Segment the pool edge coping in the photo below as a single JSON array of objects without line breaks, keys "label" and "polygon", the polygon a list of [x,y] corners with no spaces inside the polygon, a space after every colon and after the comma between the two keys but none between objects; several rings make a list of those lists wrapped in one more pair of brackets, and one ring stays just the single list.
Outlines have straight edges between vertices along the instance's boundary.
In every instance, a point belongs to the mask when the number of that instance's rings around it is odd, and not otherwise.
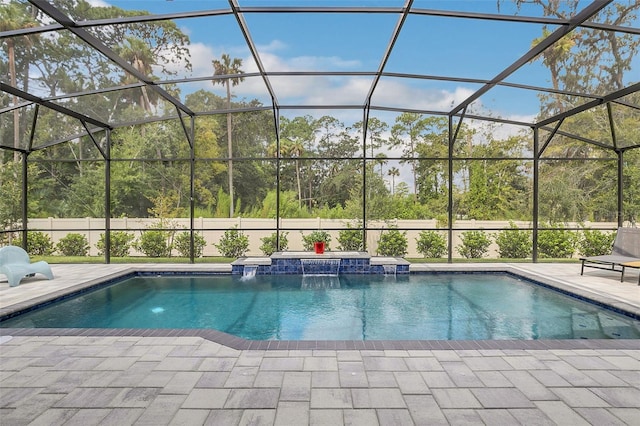
[{"label": "pool edge coping", "polygon": [[[640,339],[607,339],[517,340],[304,340],[297,341],[285,340],[249,340],[216,330],[202,329],[107,329],[85,328],[0,328],[0,336],[82,336],[199,337],[238,350],[452,350],[504,350],[597,349],[640,349]],[[496,273],[506,273],[550,287],[564,293],[570,293],[578,298],[604,305],[614,311],[623,311],[636,317],[640,317],[640,307],[619,300],[585,288],[576,287],[567,282],[519,268],[511,264],[491,265],[478,265],[473,269],[451,265],[445,268],[422,264],[412,265],[411,273],[469,273],[473,272]],[[174,273],[181,274],[185,273],[228,274],[225,270],[213,271],[209,268],[181,268],[177,265],[169,270],[160,270],[142,265],[131,265],[130,267],[59,290],[55,292],[12,305],[0,308],[0,318],[37,305],[45,304],[76,293],[142,273],[157,273],[163,275]]]}]

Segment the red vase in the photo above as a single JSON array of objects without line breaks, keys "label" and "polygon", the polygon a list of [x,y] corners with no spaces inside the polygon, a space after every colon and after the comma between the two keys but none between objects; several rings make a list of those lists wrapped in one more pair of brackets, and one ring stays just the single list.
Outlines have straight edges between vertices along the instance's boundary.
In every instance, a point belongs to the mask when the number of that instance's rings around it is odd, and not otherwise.
[{"label": "red vase", "polygon": [[314,242],[314,249],[316,254],[323,254],[325,249],[325,242]]}]

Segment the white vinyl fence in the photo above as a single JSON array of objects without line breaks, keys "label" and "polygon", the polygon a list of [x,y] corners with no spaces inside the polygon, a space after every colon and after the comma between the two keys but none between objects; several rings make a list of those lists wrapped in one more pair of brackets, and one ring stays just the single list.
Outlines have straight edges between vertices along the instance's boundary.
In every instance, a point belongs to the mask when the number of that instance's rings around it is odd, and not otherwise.
[{"label": "white vinyl fence", "polygon": [[[272,234],[276,227],[276,219],[242,218],[195,218],[194,223],[194,230],[206,239],[203,256],[220,256],[220,251],[213,245],[218,243],[226,230],[235,226],[250,238],[248,256],[259,256],[263,254],[259,248],[262,244],[261,238]],[[29,219],[28,230],[41,231],[49,235],[54,244],[69,233],[77,233],[85,235],[89,242],[91,256],[99,255],[96,245],[105,227],[105,218],[47,218],[45,219]],[[332,237],[329,246],[331,250],[338,250],[339,229],[346,229],[348,223],[354,224],[355,222],[342,219],[280,219],[281,232],[288,232],[288,250],[298,251],[303,249],[302,236],[310,233],[314,230],[326,230]],[[410,228],[406,232],[408,247],[407,257],[421,257],[416,248],[416,240],[423,229],[432,229],[437,227],[437,221],[433,220],[398,220],[369,222],[369,228],[387,228],[391,225],[401,228]],[[495,235],[500,229],[509,228],[509,221],[492,221],[456,220],[454,224],[453,241],[453,257],[461,257],[455,248],[462,243],[460,238],[462,232],[454,229],[484,229],[487,233]],[[119,231],[126,230],[133,233],[137,239],[149,226],[158,224],[159,219],[141,218],[114,218],[109,220],[111,229]],[[180,232],[189,228],[190,222],[188,218],[165,219],[164,226]],[[618,225],[613,222],[587,223],[581,224],[570,223],[566,226],[573,228],[615,229]],[[381,230],[369,230],[367,234],[367,251],[375,256]],[[498,258],[497,245],[493,243],[485,257]],[[531,222],[515,222],[519,228],[531,228]],[[130,254],[136,256],[144,255],[131,249]],[[446,237],[448,231],[442,230],[442,235]],[[174,250],[174,255],[180,255]]]}]

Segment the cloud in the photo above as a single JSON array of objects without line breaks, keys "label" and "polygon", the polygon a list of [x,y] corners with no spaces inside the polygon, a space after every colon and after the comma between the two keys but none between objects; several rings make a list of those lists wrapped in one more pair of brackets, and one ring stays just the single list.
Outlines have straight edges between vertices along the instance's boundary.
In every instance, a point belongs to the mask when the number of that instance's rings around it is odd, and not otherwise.
[{"label": "cloud", "polygon": [[[168,71],[175,73],[175,76],[170,76],[169,79],[174,78],[182,78],[196,76],[200,77],[213,75],[213,68],[211,60],[216,57],[212,47],[202,43],[193,43],[189,45],[190,56],[189,58],[192,68],[191,72],[186,68],[183,60],[171,61],[176,58],[170,49],[166,49],[161,53],[169,61],[163,64]],[[200,88],[210,87],[211,83],[207,81],[192,84],[191,87],[198,87],[193,90]],[[154,75],[161,75],[161,67],[157,65],[153,67]]]},{"label": "cloud", "polygon": [[88,3],[93,7],[109,7],[111,6],[108,2],[101,0],[87,0]]},{"label": "cloud", "polygon": [[214,49],[207,45],[202,43],[194,43],[189,46],[189,49],[191,54],[192,74],[195,76],[213,75],[213,70],[212,59],[217,57],[214,51]]},{"label": "cloud", "polygon": [[[272,76],[268,77],[280,105],[363,105],[373,82],[373,76]],[[376,87],[371,104],[375,106],[413,109],[446,113],[473,94],[474,88],[448,84],[444,89],[428,81],[416,79],[382,78]],[[343,71],[363,69],[360,62],[337,56],[300,56],[286,57],[287,45],[279,40],[274,40],[267,44],[259,46],[261,64],[267,72]],[[178,77],[207,77],[213,74],[212,60],[226,53],[242,59],[242,68],[245,73],[258,73],[258,67],[245,45],[227,49],[201,42],[194,42],[189,47],[193,69],[191,73],[186,71],[183,64],[169,64],[168,68],[176,71]],[[239,85],[233,88],[233,92],[237,100],[248,100],[257,99],[267,106],[272,102],[263,77],[248,77]],[[329,114],[348,124],[362,120],[362,111],[336,108],[316,111],[318,116]],[[222,89],[218,86],[213,86],[209,80],[183,86],[183,96],[189,91],[204,89],[220,94]],[[496,125],[496,136],[507,137],[521,131],[519,126]],[[524,122],[532,122],[534,115],[504,115],[492,109],[493,115]],[[393,121],[398,114],[378,111],[373,114],[388,122]],[[471,104],[473,110],[487,112],[487,108],[480,99]]]},{"label": "cloud", "polygon": [[256,48],[261,52],[275,52],[279,51],[286,50],[287,46],[285,43],[279,40],[272,40],[269,44],[263,45],[257,45]]}]

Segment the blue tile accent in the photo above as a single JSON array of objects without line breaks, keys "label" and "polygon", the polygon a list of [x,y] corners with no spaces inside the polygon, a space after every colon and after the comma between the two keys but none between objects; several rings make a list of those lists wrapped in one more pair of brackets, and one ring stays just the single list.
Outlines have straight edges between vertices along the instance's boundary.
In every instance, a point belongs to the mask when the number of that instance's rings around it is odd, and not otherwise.
[{"label": "blue tile accent", "polygon": [[[259,265],[256,274],[261,275],[272,275],[283,274],[288,275],[299,274],[303,274],[302,262],[300,258],[289,257],[283,258],[272,258],[271,265]],[[370,258],[358,257],[360,258],[341,258],[338,270],[338,274],[385,274],[383,265],[371,265]],[[331,274],[335,272],[335,264],[328,263],[324,264],[319,262],[313,266],[313,273],[318,274]],[[243,275],[245,266],[241,259],[237,263],[232,265],[232,275]],[[409,274],[409,263],[396,265],[396,274]],[[338,258],[329,258],[333,260]]]}]

